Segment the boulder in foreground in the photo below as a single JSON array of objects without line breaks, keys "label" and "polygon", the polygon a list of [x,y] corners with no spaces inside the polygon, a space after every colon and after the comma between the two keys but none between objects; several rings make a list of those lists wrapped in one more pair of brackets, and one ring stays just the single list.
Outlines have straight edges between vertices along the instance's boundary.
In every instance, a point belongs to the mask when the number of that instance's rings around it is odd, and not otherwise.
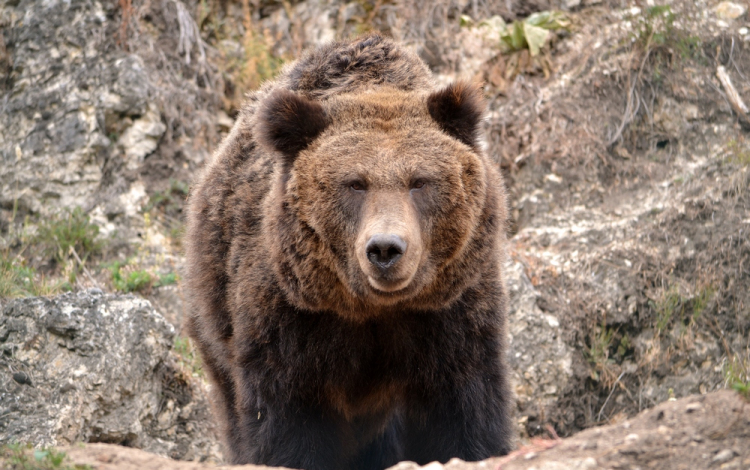
[{"label": "boulder in foreground", "polygon": [[130,295],[111,295],[91,290],[50,298],[28,298],[8,302],[0,312],[0,443],[29,442],[39,446],[59,446],[80,442],[104,442],[124,445],[183,460],[220,460],[218,446],[209,424],[208,405],[200,383],[183,370],[172,352],[175,330],[146,300]]}]

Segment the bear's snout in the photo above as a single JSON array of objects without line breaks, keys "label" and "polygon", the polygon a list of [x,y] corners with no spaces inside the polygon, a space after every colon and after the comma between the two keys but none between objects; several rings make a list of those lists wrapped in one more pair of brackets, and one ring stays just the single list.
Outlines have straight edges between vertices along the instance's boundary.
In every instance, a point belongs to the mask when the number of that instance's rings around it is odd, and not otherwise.
[{"label": "bear's snout", "polygon": [[372,236],[367,243],[365,249],[368,260],[375,266],[382,271],[386,271],[397,263],[407,249],[407,243],[400,236],[393,234],[381,234],[379,233]]},{"label": "bear's snout", "polygon": [[415,207],[402,191],[370,190],[363,211],[362,223],[354,248],[360,269],[366,277],[369,284],[377,294],[388,293],[390,297],[396,292],[404,289],[413,281],[420,264],[423,250],[421,242],[419,218]]}]

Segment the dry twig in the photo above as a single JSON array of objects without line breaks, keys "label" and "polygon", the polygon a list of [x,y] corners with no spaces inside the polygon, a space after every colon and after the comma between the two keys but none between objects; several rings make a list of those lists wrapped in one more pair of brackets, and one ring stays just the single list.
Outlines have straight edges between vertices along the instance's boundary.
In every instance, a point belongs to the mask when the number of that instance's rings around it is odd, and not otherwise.
[{"label": "dry twig", "polygon": [[725,91],[732,108],[736,112],[743,127],[750,128],[750,118],[747,116],[750,111],[737,90],[732,83],[730,78],[724,66],[718,66],[716,71],[717,77],[721,83]]},{"label": "dry twig", "polygon": [[84,273],[95,288],[101,289],[97,282],[93,277],[89,271],[85,266],[83,262],[75,250],[73,246],[70,246],[69,251],[74,257]]}]

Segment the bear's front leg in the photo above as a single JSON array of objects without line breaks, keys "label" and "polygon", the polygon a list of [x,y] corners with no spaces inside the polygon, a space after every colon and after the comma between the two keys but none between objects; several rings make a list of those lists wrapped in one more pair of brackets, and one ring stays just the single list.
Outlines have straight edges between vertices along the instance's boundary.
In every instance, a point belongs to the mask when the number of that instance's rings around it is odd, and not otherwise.
[{"label": "bear's front leg", "polygon": [[407,418],[405,428],[405,459],[414,461],[422,465],[436,460],[444,463],[455,457],[468,461],[478,461],[494,456],[507,454],[511,450],[513,426],[510,418],[509,395],[501,374],[490,372],[486,374],[477,374],[458,383],[443,382],[442,387],[434,387],[417,394],[406,407]]},{"label": "bear's front leg", "polygon": [[[229,439],[229,446],[240,446],[230,451],[236,456],[234,464],[244,464],[248,463],[308,470],[334,470],[345,469],[350,452],[340,415],[334,411],[315,405],[303,402],[299,397],[289,396],[284,399],[285,387],[268,383],[258,386],[252,385],[255,380],[246,371],[243,382],[237,384],[238,393],[236,407],[239,418],[239,426],[236,432],[240,435],[239,439]],[[269,392],[280,396],[268,396]]]}]

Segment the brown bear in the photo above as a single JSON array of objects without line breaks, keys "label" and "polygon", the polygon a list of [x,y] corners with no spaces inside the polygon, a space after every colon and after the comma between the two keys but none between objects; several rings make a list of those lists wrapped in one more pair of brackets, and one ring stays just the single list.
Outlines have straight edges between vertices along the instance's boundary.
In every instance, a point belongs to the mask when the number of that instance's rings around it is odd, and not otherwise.
[{"label": "brown bear", "polygon": [[485,106],[479,87],[459,82],[438,90],[425,64],[417,56],[378,34],[340,42],[308,52],[248,99],[233,128],[192,188],[188,211],[186,280],[190,305],[188,329],[197,344],[212,383],[216,411],[220,415],[228,459],[235,464],[252,463],[313,470],[386,468],[402,460],[418,461],[477,460],[509,452],[511,441],[509,377],[504,359],[507,293],[502,278],[506,221],[506,198],[499,170],[482,149],[478,133]]}]

